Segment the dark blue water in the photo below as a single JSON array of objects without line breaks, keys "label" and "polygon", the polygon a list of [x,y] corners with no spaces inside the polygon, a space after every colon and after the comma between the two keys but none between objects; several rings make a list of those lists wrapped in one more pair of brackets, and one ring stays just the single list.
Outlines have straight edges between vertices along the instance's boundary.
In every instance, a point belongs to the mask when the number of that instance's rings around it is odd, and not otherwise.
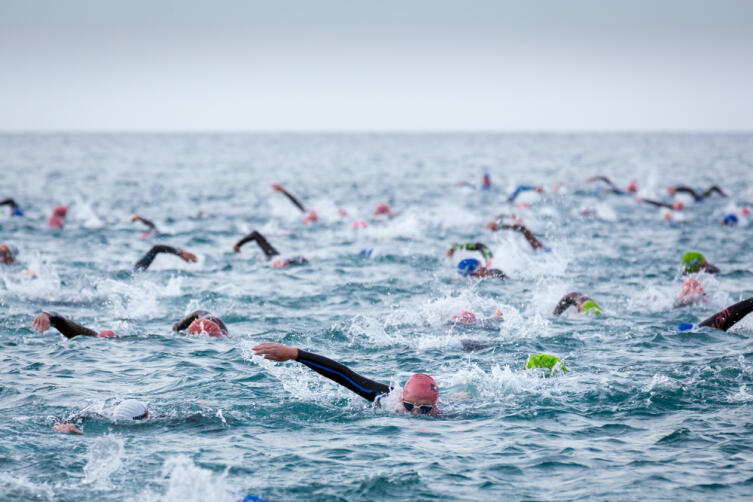
[{"label": "dark blue water", "polygon": [[[4,500],[235,500],[250,492],[272,500],[467,500],[686,499],[748,498],[753,484],[753,317],[728,331],[674,332],[678,322],[696,322],[751,294],[751,224],[731,228],[718,225],[724,214],[752,203],[753,135],[0,135],[0,197],[13,196],[27,213],[21,220],[0,209],[0,239],[19,248],[19,264],[0,268],[0,497]],[[250,348],[260,341],[282,342],[331,357],[374,379],[400,386],[413,372],[429,372],[439,382],[442,418],[415,417],[379,409],[296,363],[277,364],[254,357]],[[585,177],[605,173],[622,186],[637,180],[643,197],[667,198],[665,186],[682,182],[700,188],[718,182],[731,196],[689,205],[668,225],[662,211],[624,196],[599,194]],[[508,281],[460,279],[444,252],[451,243],[478,240],[489,244]],[[680,256],[687,250],[701,250],[723,273],[698,276],[711,299],[703,306],[672,309],[681,287]],[[118,339],[64,338],[53,329],[39,335],[30,323],[41,310],[54,310],[96,330],[113,329]],[[197,307],[212,311],[227,323],[232,337],[220,340],[174,333],[171,324]],[[231,244],[253,228],[261,230],[284,255],[307,255],[309,266],[272,269],[252,242],[235,255]],[[535,254],[519,234],[487,231],[483,225],[499,213],[515,211],[553,252]],[[196,265],[163,254],[146,273],[131,274],[132,264],[156,241],[182,247],[200,256]],[[558,298],[574,289],[590,296],[604,308],[603,316],[551,315]],[[147,401],[155,418],[133,425],[107,419],[108,409],[127,397]],[[528,355],[538,351],[559,355],[571,371],[551,378],[522,369]],[[523,194],[530,207],[512,209],[505,199],[518,183],[542,184],[549,191],[559,179],[565,184],[559,194]],[[322,217],[317,225],[304,225],[297,209],[268,185],[279,181]],[[83,410],[101,415],[83,424],[83,437],[53,433],[53,423]],[[504,323],[458,327],[447,322],[464,309],[486,318],[500,307]],[[61,203],[70,207],[64,231],[45,228],[51,208]],[[155,221],[162,233],[146,240],[130,218],[136,212]],[[488,170],[495,188],[490,193],[456,186],[462,179],[477,184]],[[392,220],[375,221],[371,211],[383,201],[401,214]],[[462,349],[460,339],[481,341],[490,347],[470,354]],[[354,219],[368,219],[368,229],[352,230]],[[364,246],[376,249],[371,258],[357,255]]]}]

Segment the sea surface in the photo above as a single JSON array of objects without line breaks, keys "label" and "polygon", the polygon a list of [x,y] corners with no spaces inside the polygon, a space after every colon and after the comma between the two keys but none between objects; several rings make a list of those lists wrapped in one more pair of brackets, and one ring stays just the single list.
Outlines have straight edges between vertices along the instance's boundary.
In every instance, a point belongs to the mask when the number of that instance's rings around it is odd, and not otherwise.
[{"label": "sea surface", "polygon": [[[251,493],[270,501],[487,500],[678,500],[749,499],[753,485],[753,315],[726,332],[705,329],[677,334],[679,322],[697,322],[753,293],[752,223],[743,216],[738,228],[720,226],[723,215],[753,204],[753,135],[592,134],[511,135],[106,134],[0,134],[0,198],[14,197],[27,216],[14,219],[0,206],[0,240],[18,247],[18,263],[0,270],[0,500],[236,501]],[[440,387],[440,417],[413,416],[380,409],[295,362],[275,363],[254,356],[251,347],[264,340],[283,343],[328,356],[375,380],[400,386],[416,371],[434,375]],[[663,211],[623,195],[606,194],[586,177],[608,175],[620,188],[637,181],[640,196],[671,201],[665,187],[681,183],[702,189],[717,183],[730,195],[687,204],[670,225]],[[486,242],[508,280],[470,280],[459,276],[445,251],[452,243]],[[681,288],[680,256],[697,249],[723,272],[698,275],[710,301],[696,307],[672,308]],[[95,330],[114,329],[117,339],[67,338],[51,329],[41,335],[31,328],[33,317],[49,309]],[[173,322],[201,307],[224,319],[232,336],[222,339],[172,332]],[[235,255],[232,244],[256,228],[284,255],[306,255],[309,265],[275,270],[252,242]],[[484,229],[496,215],[516,213],[552,252],[534,252],[519,233]],[[604,315],[551,314],[560,296],[580,290],[603,306]],[[199,263],[188,264],[171,255],[159,255],[148,272],[132,273],[133,264],[156,242],[195,252]],[[107,417],[112,406],[129,397],[147,402],[154,419],[122,424]],[[541,352],[560,356],[570,371],[552,375],[522,369],[529,354]],[[320,215],[320,223],[304,225],[301,212],[269,185],[278,182]],[[50,429],[58,421],[84,411],[95,416],[81,425],[83,436],[55,433]],[[465,309],[487,319],[499,306],[505,321],[453,326],[451,318]],[[54,205],[70,207],[64,230],[49,230],[46,223]],[[518,184],[542,185],[547,193],[523,193],[513,206],[506,199]],[[143,226],[130,220],[137,213],[154,221],[160,233],[143,239]],[[388,203],[398,215],[391,219],[373,217],[378,203]],[[479,352],[464,351],[463,338],[489,345]],[[493,189],[478,190],[483,172],[490,172]],[[353,221],[363,219],[369,227],[353,230]],[[565,183],[557,195],[550,192],[557,180]]]}]

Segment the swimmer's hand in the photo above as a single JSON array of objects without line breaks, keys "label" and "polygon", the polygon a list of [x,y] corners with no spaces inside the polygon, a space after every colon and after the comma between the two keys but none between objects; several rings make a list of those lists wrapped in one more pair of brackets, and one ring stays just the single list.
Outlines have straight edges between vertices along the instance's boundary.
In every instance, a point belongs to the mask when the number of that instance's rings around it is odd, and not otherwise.
[{"label": "swimmer's hand", "polygon": [[271,188],[275,191],[279,192],[283,192],[286,190],[279,184],[275,183],[271,185]]},{"label": "swimmer's hand", "polygon": [[263,355],[265,359],[282,362],[298,358],[298,349],[296,348],[286,346],[282,344],[266,342],[257,345],[251,349],[254,350],[254,355]]},{"label": "swimmer's hand", "polygon": [[455,250],[453,249],[455,248],[450,248],[446,251],[446,255],[449,259],[450,258],[453,256]]},{"label": "swimmer's hand", "polygon": [[137,214],[133,216],[131,220],[132,224],[134,222],[141,221],[141,219],[142,219],[140,215]]},{"label": "swimmer's hand", "polygon": [[42,312],[35,317],[32,323],[32,325],[38,332],[42,333],[49,329],[50,325],[50,316],[46,312]]},{"label": "swimmer's hand", "polygon": [[240,253],[241,249],[239,244],[237,243],[233,245],[233,249],[235,253]]},{"label": "swimmer's hand", "polygon": [[193,263],[197,262],[197,257],[193,254],[187,251],[181,251],[179,255],[179,257],[188,263]]},{"label": "swimmer's hand", "polygon": [[493,315],[494,318],[502,319],[503,317],[503,315],[499,307],[498,306]]},{"label": "swimmer's hand", "polygon": [[78,429],[74,424],[70,423],[60,423],[53,425],[52,430],[56,432],[72,434],[77,434],[81,435],[84,433]]},{"label": "swimmer's hand", "polygon": [[490,230],[492,231],[496,231],[499,229],[499,225],[498,223],[494,221],[491,221],[487,223],[485,227]]}]

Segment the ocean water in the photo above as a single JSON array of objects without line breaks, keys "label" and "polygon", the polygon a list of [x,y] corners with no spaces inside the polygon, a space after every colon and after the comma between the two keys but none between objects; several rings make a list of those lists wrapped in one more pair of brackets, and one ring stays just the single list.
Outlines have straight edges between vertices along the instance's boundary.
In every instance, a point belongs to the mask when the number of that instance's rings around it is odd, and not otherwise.
[{"label": "ocean water", "polygon": [[[677,323],[699,321],[730,304],[753,295],[750,221],[733,228],[718,225],[725,213],[753,204],[753,135],[332,135],[0,134],[0,197],[15,197],[27,216],[13,219],[0,207],[0,239],[19,248],[18,265],[0,267],[0,500],[116,500],[233,501],[253,493],[267,500],[551,500],[612,499],[693,500],[749,498],[753,482],[753,315],[726,332],[707,329],[677,335]],[[441,417],[419,417],[382,410],[295,362],[275,363],[252,356],[251,346],[262,341],[282,342],[328,356],[369,377],[399,387],[414,371],[432,374],[440,386]],[[667,199],[665,186],[684,183],[701,189],[717,182],[731,196],[688,205],[673,226],[664,221],[662,211],[627,197],[600,193],[584,178],[603,173],[622,186],[636,180],[642,196]],[[461,278],[443,252],[454,242],[485,241],[510,279],[477,281]],[[707,305],[672,309],[681,287],[680,256],[687,250],[701,250],[723,273],[698,277],[709,294]],[[30,323],[41,310],[52,310],[96,330],[113,329],[118,339],[64,338],[53,329],[39,335]],[[201,307],[224,319],[232,336],[222,340],[171,332],[172,322]],[[235,255],[231,244],[253,228],[262,231],[283,255],[307,255],[309,266],[272,269],[252,242]],[[536,254],[518,233],[487,231],[483,225],[497,214],[515,212],[553,252]],[[604,308],[603,316],[551,315],[558,298],[574,289],[590,296]],[[132,264],[156,242],[182,247],[199,255],[196,265],[162,254],[145,273],[131,273]],[[155,418],[129,425],[108,419],[107,410],[126,397],[147,401]],[[538,351],[559,355],[571,371],[551,377],[522,369],[528,355]],[[523,194],[527,207],[513,208],[505,199],[518,183],[541,184],[549,191],[559,179],[565,183],[559,194]],[[320,215],[320,223],[304,226],[300,212],[269,186],[278,181]],[[454,327],[449,319],[464,309],[488,318],[498,306],[506,319],[500,324]],[[99,415],[83,424],[84,436],[53,433],[54,422],[84,410]],[[63,231],[45,228],[51,208],[60,204],[70,206]],[[142,239],[143,228],[129,221],[135,212],[155,221],[161,233]],[[372,209],[384,201],[400,214],[393,219],[375,220]],[[492,174],[493,191],[457,186],[461,180],[478,185],[485,170]],[[460,339],[480,340],[490,348],[470,353],[463,350]],[[367,219],[369,228],[353,230],[355,219]],[[371,257],[358,256],[361,248],[375,248]]]}]

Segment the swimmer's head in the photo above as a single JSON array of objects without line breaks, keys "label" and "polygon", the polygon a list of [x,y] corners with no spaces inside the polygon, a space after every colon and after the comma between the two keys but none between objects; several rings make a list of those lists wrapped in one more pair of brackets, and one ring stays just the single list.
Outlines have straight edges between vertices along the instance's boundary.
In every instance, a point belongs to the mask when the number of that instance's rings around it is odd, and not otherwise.
[{"label": "swimmer's head", "polygon": [[726,215],[725,216],[722,221],[722,225],[729,226],[735,226],[738,224],[739,220],[736,214],[732,213]]},{"label": "swimmer's head", "polygon": [[130,399],[123,401],[114,408],[113,413],[113,419],[123,421],[134,420],[142,420],[149,417],[149,412],[146,404],[138,400]]},{"label": "swimmer's head", "polygon": [[116,337],[116,335],[113,331],[109,330],[105,330],[100,332],[97,336],[99,338],[112,338]]},{"label": "swimmer's head", "polygon": [[489,173],[484,173],[482,184],[483,187],[487,187],[487,188],[491,186],[490,176]]},{"label": "swimmer's head", "polygon": [[703,267],[706,262],[705,256],[701,253],[696,251],[692,251],[690,252],[686,252],[682,257],[681,262],[685,272],[688,273],[694,273],[699,271]]},{"label": "swimmer's head", "polygon": [[53,209],[53,210],[52,214],[61,218],[65,218],[67,214],[67,207],[65,206],[58,206]]},{"label": "swimmer's head", "polygon": [[288,266],[289,264],[286,260],[278,256],[271,261],[270,266],[273,268],[284,268]]},{"label": "swimmer's head", "polygon": [[404,411],[414,414],[437,414],[436,404],[438,399],[439,391],[435,380],[429,375],[422,373],[418,373],[411,376],[403,388],[402,397]]},{"label": "swimmer's head", "polygon": [[564,372],[568,371],[561,359],[555,356],[548,354],[531,354],[529,357],[525,365],[524,369],[542,368],[551,370],[555,369],[560,369]]},{"label": "swimmer's head", "polygon": [[685,207],[683,202],[678,200],[674,202],[673,201],[672,208],[673,210],[678,211],[683,210]]},{"label": "swimmer's head", "polygon": [[673,186],[669,186],[671,187],[667,187],[667,190],[670,196],[674,196],[677,192],[676,188]]},{"label": "swimmer's head", "polygon": [[469,276],[473,274],[480,266],[479,260],[472,258],[466,258],[459,262],[457,266],[459,273],[464,276]]},{"label": "swimmer's head", "polygon": [[683,332],[690,331],[696,328],[697,326],[691,323],[683,323],[677,326],[677,332]]},{"label": "swimmer's head", "polygon": [[638,184],[635,182],[631,182],[627,187],[627,192],[630,193],[636,193],[638,190]]},{"label": "swimmer's head", "polygon": [[454,315],[451,319],[451,322],[457,324],[468,323],[466,324],[474,323],[478,320],[473,312],[464,310],[459,314]]},{"label": "swimmer's head", "polygon": [[690,278],[683,282],[681,296],[689,296],[703,294],[705,293],[704,287],[702,285],[697,279]]},{"label": "swimmer's head", "polygon": [[375,216],[382,215],[389,215],[391,214],[391,210],[389,205],[385,203],[379,203],[374,210],[374,214]]},{"label": "swimmer's head", "polygon": [[309,210],[304,217],[303,222],[304,224],[318,222],[319,220],[318,213],[314,210]]},{"label": "swimmer's head", "polygon": [[368,223],[364,220],[354,220],[352,224],[352,228],[355,229],[359,229],[368,227]]},{"label": "swimmer's head", "polygon": [[189,325],[188,332],[193,335],[206,334],[212,337],[223,337],[225,334],[219,324],[208,318],[201,317],[196,319]]},{"label": "swimmer's head", "polygon": [[579,312],[589,313],[593,315],[601,315],[602,311],[601,307],[595,302],[592,300],[588,300],[578,306]]}]

